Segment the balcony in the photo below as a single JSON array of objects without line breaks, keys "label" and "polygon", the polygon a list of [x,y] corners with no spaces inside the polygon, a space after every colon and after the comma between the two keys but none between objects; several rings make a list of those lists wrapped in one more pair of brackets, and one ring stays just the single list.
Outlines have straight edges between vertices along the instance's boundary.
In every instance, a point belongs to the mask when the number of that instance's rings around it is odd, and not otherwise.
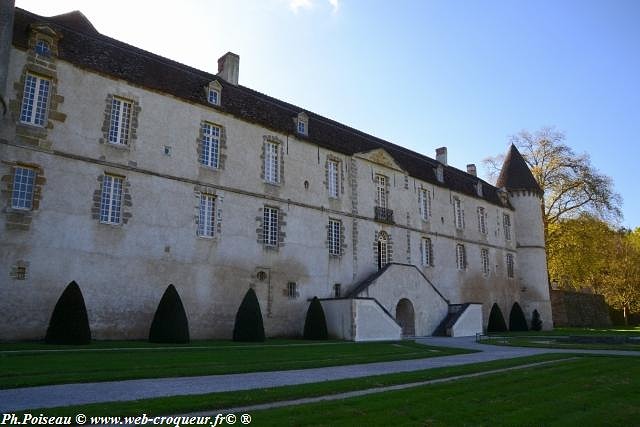
[{"label": "balcony", "polygon": [[375,221],[376,221],[389,224],[394,224],[393,214],[393,210],[377,206],[374,209],[374,217]]}]

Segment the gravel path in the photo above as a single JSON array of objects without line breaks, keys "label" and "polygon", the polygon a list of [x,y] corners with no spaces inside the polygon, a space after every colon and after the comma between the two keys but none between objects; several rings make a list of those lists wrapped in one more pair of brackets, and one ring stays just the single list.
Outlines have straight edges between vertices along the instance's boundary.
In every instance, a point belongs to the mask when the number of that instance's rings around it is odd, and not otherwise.
[{"label": "gravel path", "polygon": [[474,343],[474,337],[452,338],[427,337],[416,340],[429,345],[465,348],[481,351],[476,353],[420,359],[295,370],[189,377],[148,379],[91,383],[68,384],[0,390],[0,412],[4,413],[21,410],[114,401],[123,401],[181,395],[190,395],[291,385],[361,377],[467,364],[548,353],[582,353],[612,355],[640,356],[640,352],[596,350],[566,350],[497,346]]}]

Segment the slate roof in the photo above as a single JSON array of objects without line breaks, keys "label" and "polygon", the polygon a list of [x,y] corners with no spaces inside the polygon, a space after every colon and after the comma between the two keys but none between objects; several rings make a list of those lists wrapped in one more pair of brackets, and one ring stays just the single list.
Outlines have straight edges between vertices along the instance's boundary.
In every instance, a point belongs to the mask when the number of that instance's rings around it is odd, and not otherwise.
[{"label": "slate roof", "polygon": [[496,186],[500,188],[506,188],[510,190],[531,190],[541,194],[541,188],[531,172],[526,162],[514,144],[511,144],[509,151],[506,156],[499,177],[497,181]]},{"label": "slate roof", "polygon": [[[236,86],[225,81],[217,76],[143,50],[100,34],[82,13],[77,11],[52,17],[43,17],[15,7],[13,42],[15,46],[26,50],[28,46],[29,26],[36,23],[49,25],[63,35],[58,47],[59,58],[81,68],[126,81],[138,86],[172,95],[181,99],[221,111],[278,132],[292,135],[329,150],[348,155],[380,148],[385,149],[410,176],[443,187],[477,198],[476,184],[479,180],[483,186],[482,198],[493,204],[509,207],[508,202],[503,203],[498,195],[498,188],[474,176],[450,166],[444,166],[444,184],[438,181],[434,170],[439,164],[436,160],[329,119],[240,85]],[[223,88],[220,106],[213,106],[207,102],[204,87],[214,80],[218,80]],[[309,117],[308,136],[296,135],[294,118],[304,110]]]}]

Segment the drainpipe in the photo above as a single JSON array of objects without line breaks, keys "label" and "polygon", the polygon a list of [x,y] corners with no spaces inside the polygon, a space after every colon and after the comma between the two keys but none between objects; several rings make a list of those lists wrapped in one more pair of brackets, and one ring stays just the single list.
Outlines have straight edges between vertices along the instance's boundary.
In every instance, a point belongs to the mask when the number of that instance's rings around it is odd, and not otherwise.
[{"label": "drainpipe", "polygon": [[3,118],[6,115],[8,106],[7,87],[7,83],[9,68],[9,60],[12,43],[12,39],[14,16],[15,0],[0,0],[0,113]]}]

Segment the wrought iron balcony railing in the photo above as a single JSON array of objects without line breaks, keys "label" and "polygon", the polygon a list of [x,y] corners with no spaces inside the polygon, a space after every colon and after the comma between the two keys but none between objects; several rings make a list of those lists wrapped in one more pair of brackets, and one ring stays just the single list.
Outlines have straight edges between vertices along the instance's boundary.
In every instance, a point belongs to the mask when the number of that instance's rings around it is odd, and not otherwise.
[{"label": "wrought iron balcony railing", "polygon": [[393,210],[377,206],[374,209],[374,219],[377,221],[386,223],[390,224],[394,224],[393,214]]}]

